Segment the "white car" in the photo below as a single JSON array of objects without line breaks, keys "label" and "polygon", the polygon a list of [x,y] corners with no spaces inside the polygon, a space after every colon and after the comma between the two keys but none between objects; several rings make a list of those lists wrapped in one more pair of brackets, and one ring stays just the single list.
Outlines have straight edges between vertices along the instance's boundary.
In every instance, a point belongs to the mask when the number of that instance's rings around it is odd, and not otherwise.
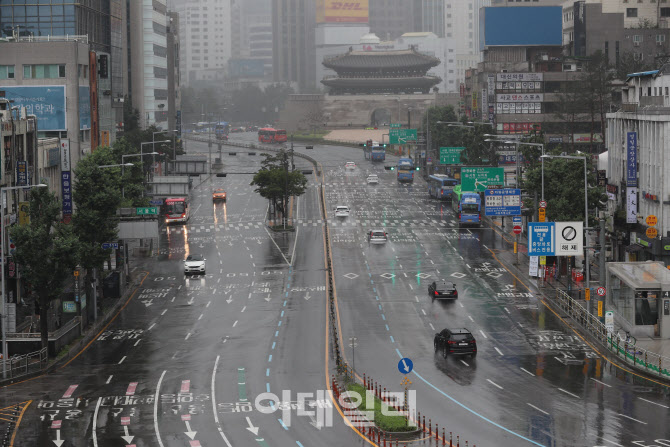
[{"label": "white car", "polygon": [[354,170],[356,168],[356,164],[355,163],[350,161],[351,162],[346,162],[345,167],[345,169],[350,170]]},{"label": "white car", "polygon": [[370,243],[377,244],[381,244],[386,243],[388,238],[387,233],[383,230],[375,229],[373,230],[369,230],[368,233],[368,242]]},{"label": "white car", "polygon": [[195,274],[205,274],[206,270],[205,258],[201,255],[197,254],[193,254],[188,256],[184,262],[184,273],[187,275],[192,273]]},{"label": "white car", "polygon": [[349,207],[345,206],[337,206],[335,209],[335,216],[338,217],[348,217],[350,213]]},{"label": "white car", "polygon": [[367,184],[377,184],[379,183],[379,179],[377,175],[376,174],[372,174],[367,177]]}]

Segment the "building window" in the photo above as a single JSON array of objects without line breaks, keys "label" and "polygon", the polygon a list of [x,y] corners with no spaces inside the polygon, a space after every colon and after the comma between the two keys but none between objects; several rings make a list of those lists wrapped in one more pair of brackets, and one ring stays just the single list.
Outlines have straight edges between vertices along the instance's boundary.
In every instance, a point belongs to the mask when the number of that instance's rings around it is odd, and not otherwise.
[{"label": "building window", "polygon": [[634,18],[638,17],[638,8],[626,8],[626,17],[630,18]]},{"label": "building window", "polygon": [[14,79],[15,77],[15,66],[13,65],[0,65],[0,79]]},{"label": "building window", "polygon": [[24,73],[23,76],[24,79],[50,79],[65,78],[65,65],[51,64],[39,64],[35,65],[24,65],[23,68]]},{"label": "building window", "polygon": [[643,59],[643,53],[633,53],[634,60],[637,61],[642,61]]},{"label": "building window", "polygon": [[666,36],[662,34],[658,34],[657,36],[656,34],[656,42],[660,43],[665,42],[666,38]]},{"label": "building window", "polygon": [[641,35],[633,35],[633,42],[634,42],[638,43],[643,41],[643,36]]},{"label": "building window", "polygon": [[670,8],[666,7],[662,7],[664,8],[660,8],[660,13],[661,17],[670,17]]}]

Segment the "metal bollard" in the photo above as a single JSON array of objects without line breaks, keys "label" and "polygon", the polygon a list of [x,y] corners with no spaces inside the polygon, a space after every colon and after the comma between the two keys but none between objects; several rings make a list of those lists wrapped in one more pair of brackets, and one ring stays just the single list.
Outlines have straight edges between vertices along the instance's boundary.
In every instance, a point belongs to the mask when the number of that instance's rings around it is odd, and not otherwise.
[{"label": "metal bollard", "polygon": [[429,420],[429,428],[428,430],[429,436],[432,435],[432,423],[430,417]]},{"label": "metal bollard", "polygon": [[386,399],[387,395],[386,397],[387,391],[386,393],[386,389],[384,386],[383,390],[382,401],[385,402],[386,402]]},{"label": "metal bollard", "polygon": [[446,438],[445,433],[445,429],[443,426],[442,439],[443,442],[442,443],[443,446],[446,445]]},{"label": "metal bollard", "polygon": [[439,440],[439,431],[438,424],[436,423],[435,440]]},{"label": "metal bollard", "polygon": [[457,447],[460,447],[460,443],[459,436],[457,436]]},{"label": "metal bollard", "polygon": [[425,416],[423,416],[422,427],[422,431],[425,431],[425,426],[426,428],[425,421]]}]

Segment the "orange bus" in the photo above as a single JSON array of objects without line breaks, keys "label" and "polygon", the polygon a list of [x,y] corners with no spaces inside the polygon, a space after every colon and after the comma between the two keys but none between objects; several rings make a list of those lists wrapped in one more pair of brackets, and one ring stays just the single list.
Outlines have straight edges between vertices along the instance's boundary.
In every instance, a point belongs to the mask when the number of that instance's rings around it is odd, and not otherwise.
[{"label": "orange bus", "polygon": [[258,141],[262,143],[274,143],[277,130],[273,128],[261,128],[258,132]]}]

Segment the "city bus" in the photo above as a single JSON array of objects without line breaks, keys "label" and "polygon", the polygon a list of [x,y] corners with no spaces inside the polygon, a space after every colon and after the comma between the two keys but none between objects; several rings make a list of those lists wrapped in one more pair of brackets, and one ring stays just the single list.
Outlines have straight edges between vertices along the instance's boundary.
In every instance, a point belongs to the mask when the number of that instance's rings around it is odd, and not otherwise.
[{"label": "city bus", "polygon": [[275,132],[274,142],[279,144],[288,142],[287,141],[287,134],[286,130],[282,129],[277,129]]},{"label": "city bus", "polygon": [[452,178],[444,174],[436,174],[428,176],[428,191],[431,198],[444,199],[450,200],[453,189],[458,184],[458,180]]},{"label": "city bus", "polygon": [[166,224],[179,223],[186,223],[189,219],[190,215],[188,198],[184,197],[180,197],[178,198],[169,198],[165,199],[162,209],[162,215],[164,216]]},{"label": "city bus", "polygon": [[365,144],[364,150],[365,160],[378,161],[385,161],[385,147],[377,142],[370,140]]},{"label": "city bus", "polygon": [[459,226],[464,225],[474,225],[481,226],[481,198],[479,194],[474,192],[461,192],[461,185],[457,185],[453,189],[451,196],[452,200],[452,208],[457,215]]},{"label": "city bus", "polygon": [[260,128],[258,132],[258,141],[261,143],[274,143],[275,141],[275,137],[277,130],[273,128],[267,127],[263,128]]},{"label": "city bus", "polygon": [[412,183],[414,179],[414,164],[412,158],[399,158],[397,166],[397,178],[398,182],[408,182]]},{"label": "city bus", "polygon": [[215,127],[215,131],[216,139],[219,140],[227,140],[230,130],[230,126],[228,122],[218,122]]}]

